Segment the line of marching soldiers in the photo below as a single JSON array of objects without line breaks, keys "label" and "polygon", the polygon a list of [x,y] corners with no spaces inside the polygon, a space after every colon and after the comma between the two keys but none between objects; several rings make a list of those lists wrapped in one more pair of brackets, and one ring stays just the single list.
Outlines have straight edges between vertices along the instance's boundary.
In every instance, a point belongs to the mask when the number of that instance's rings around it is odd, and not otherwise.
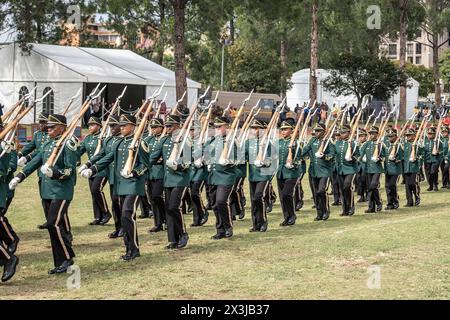
[{"label": "line of marching soldiers", "polygon": [[[406,188],[406,207],[418,206],[420,202],[420,169],[424,166],[430,190],[437,190],[439,167],[443,170],[443,184],[448,186],[448,129],[444,128],[439,142],[438,153],[434,152],[436,128],[430,127],[422,145],[416,144],[416,129],[408,128],[403,137],[398,137],[397,129],[389,128],[380,146],[379,128],[374,126],[369,130],[359,129],[357,140],[349,141],[351,128],[343,124],[322,149],[328,128],[319,124],[313,130],[311,138],[303,145],[297,140],[291,144],[295,121],[289,118],[279,124],[280,135],[278,142],[268,145],[265,161],[257,160],[261,147],[261,136],[268,123],[253,119],[250,138],[233,146],[232,156],[224,161],[219,161],[231,122],[227,117],[217,117],[212,124],[214,130],[205,142],[199,139],[197,122],[191,128],[189,142],[174,162],[170,157],[175,146],[172,137],[180,129],[181,121],[177,115],[169,115],[164,123],[161,119],[151,119],[148,133],[143,137],[131,172],[124,171],[138,119],[131,115],[111,116],[109,124],[110,134],[101,144],[100,152],[95,152],[102,123],[97,117],[89,120],[89,134],[81,143],[74,137],[67,142],[55,165],[51,167],[44,165],[51,154],[56,143],[67,127],[66,117],[58,114],[41,114],[39,118],[40,130],[35,133],[32,141],[19,152],[14,146],[2,142],[0,151],[3,155],[0,160],[0,261],[4,268],[2,281],[8,281],[14,275],[18,262],[15,253],[19,239],[6,218],[6,213],[14,195],[14,189],[36,170],[38,174],[38,184],[46,221],[40,228],[49,231],[55,267],[49,270],[50,274],[65,273],[74,262],[73,239],[68,213],[69,206],[73,198],[78,165],[80,175],[88,180],[92,198],[94,217],[93,225],[105,225],[112,217],[116,228],[109,238],[123,237],[126,250],[121,258],[127,262],[140,256],[136,214],[140,202],[148,199],[153,213],[155,225],[149,232],[167,231],[168,241],[167,249],[181,249],[187,245],[189,239],[183,209],[187,197],[193,212],[193,228],[208,222],[208,209],[213,210],[216,219],[214,240],[232,237],[234,217],[245,218],[244,181],[248,177],[251,202],[252,232],[265,232],[268,228],[267,213],[271,211],[275,198],[271,182],[276,178],[283,219],[281,226],[290,226],[296,223],[296,213],[303,205],[303,177],[307,172],[317,214],[315,221],[326,221],[331,214],[327,191],[332,184],[336,204],[342,205],[342,217],[355,214],[354,189],[360,197],[359,202],[368,201],[367,214],[383,210],[379,187],[384,172],[387,200],[386,211],[399,208],[398,181],[402,175]],[[106,183],[110,188],[111,211],[103,191]],[[292,164],[287,161],[290,150],[296,149]],[[80,158],[86,153],[89,161],[81,165]],[[350,159],[345,156],[349,146],[352,151]],[[207,206],[201,200],[206,190]],[[17,165],[24,168],[14,176]],[[306,159],[311,162],[307,169]]]}]

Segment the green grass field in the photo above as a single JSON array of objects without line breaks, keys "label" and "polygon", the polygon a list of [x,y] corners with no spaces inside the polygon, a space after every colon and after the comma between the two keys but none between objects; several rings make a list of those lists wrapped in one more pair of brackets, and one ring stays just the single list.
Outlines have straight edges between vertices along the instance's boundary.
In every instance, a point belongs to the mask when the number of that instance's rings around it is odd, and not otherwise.
[{"label": "green grass field", "polygon": [[[449,191],[422,194],[422,205],[418,208],[402,208],[394,213],[364,214],[365,206],[358,205],[356,216],[339,218],[340,208],[333,206],[330,220],[326,222],[314,222],[315,211],[311,207],[310,192],[304,181],[306,204],[298,214],[297,225],[287,228],[278,227],[282,216],[278,202],[270,216],[268,233],[248,233],[251,223],[248,211],[245,220],[235,222],[235,236],[230,240],[213,241],[209,238],[215,233],[213,215],[205,227],[188,229],[191,241],[186,249],[168,252],[163,249],[167,242],[166,233],[151,235],[146,231],[154,224],[152,220],[138,220],[142,257],[129,263],[118,260],[124,250],[122,240],[109,240],[106,235],[113,229],[112,225],[101,227],[87,226],[92,219],[91,204],[87,183],[80,178],[76,187],[76,196],[69,209],[74,237],[75,261],[81,270],[81,289],[68,290],[65,283],[70,275],[50,276],[46,272],[53,265],[48,233],[35,228],[44,220],[35,175],[19,186],[8,216],[22,240],[17,253],[20,258],[20,268],[11,282],[0,285],[0,299],[441,299],[450,298],[450,232]],[[369,276],[368,267],[378,265],[381,271],[381,289],[368,289],[367,282]],[[402,205],[405,203],[403,186],[400,191]],[[186,223],[192,223],[192,215],[186,215]]]}]

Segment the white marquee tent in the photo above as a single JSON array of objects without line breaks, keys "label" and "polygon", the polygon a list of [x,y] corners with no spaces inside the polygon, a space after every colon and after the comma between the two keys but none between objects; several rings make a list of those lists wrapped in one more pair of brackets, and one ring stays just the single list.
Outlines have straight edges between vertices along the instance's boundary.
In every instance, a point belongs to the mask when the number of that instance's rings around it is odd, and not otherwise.
[{"label": "white marquee tent", "polygon": [[[303,69],[293,74],[291,79],[292,87],[287,93],[287,102],[289,107],[293,110],[296,104],[301,105],[309,100],[309,85],[310,69]],[[325,90],[322,85],[322,81],[327,78],[330,74],[327,70],[321,69],[317,69],[318,85],[318,89],[317,98],[318,102],[325,102],[330,106],[335,103],[341,106],[345,104],[357,104],[357,98],[353,95],[336,97],[332,93]],[[413,113],[413,109],[418,103],[419,82],[411,78],[407,81],[410,88],[407,88],[407,117],[410,117]],[[395,104],[397,107],[399,104],[399,92],[389,99],[391,105]]]},{"label": "white marquee tent", "polygon": [[[42,97],[45,88],[52,88],[54,92],[53,96],[54,112],[61,112],[69,99],[81,88],[86,96],[97,83],[123,86],[128,85],[135,88],[127,90],[127,95],[140,96],[138,100],[150,95],[165,81],[165,87],[162,93],[168,92],[166,103],[170,108],[176,103],[175,84],[175,73],[128,50],[83,48],[38,44],[32,44],[30,55],[23,55],[18,45],[13,43],[0,48],[0,60],[3,65],[0,69],[0,103],[7,107],[4,111],[19,99],[19,93],[21,89],[30,91],[37,85],[37,98]],[[201,84],[188,79],[188,105],[192,104],[197,97]],[[21,122],[25,124],[34,122],[36,114],[42,111],[42,103],[37,105],[35,114],[30,112]],[[70,121],[78,108],[74,108],[67,115]],[[81,95],[72,105],[81,106]],[[121,90],[113,94],[112,102]],[[89,90],[85,87],[89,84]]]}]

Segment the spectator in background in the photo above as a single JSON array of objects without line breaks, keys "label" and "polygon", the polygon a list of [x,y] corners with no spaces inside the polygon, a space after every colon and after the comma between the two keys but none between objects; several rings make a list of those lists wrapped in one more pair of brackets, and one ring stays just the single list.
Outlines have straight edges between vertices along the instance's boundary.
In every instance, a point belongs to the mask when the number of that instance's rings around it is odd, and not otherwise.
[{"label": "spectator in background", "polygon": [[296,106],[294,110],[294,111],[296,115],[296,118],[297,122],[300,117],[300,113],[302,112],[302,108],[298,105],[300,104],[296,104]]},{"label": "spectator in background", "polygon": [[[303,122],[303,126],[305,122],[308,115],[310,111],[310,107],[309,105],[305,105],[305,108],[303,110],[304,115]],[[309,127],[311,122],[311,120],[308,124]]]},{"label": "spectator in background", "polygon": [[3,116],[4,113],[3,112],[4,105],[1,103],[0,104],[0,116]]},{"label": "spectator in background", "polygon": [[353,103],[350,107],[349,112],[348,112],[350,116],[350,121],[352,121],[355,116],[357,112],[357,109],[355,105]]}]

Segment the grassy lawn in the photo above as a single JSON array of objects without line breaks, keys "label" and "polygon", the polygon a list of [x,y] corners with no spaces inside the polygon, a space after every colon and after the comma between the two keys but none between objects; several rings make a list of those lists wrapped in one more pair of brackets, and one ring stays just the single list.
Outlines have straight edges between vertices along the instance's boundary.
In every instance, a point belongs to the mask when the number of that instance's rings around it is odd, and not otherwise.
[{"label": "grassy lawn", "polygon": [[[35,228],[44,220],[34,175],[19,186],[8,215],[21,240],[17,254],[20,258],[20,268],[11,282],[0,285],[0,299],[439,299],[450,298],[450,223],[448,206],[450,191],[422,194],[422,205],[418,208],[402,208],[394,213],[364,214],[365,206],[358,205],[356,216],[339,218],[340,208],[333,207],[330,220],[326,222],[314,222],[315,211],[311,208],[310,191],[304,179],[306,205],[298,214],[297,225],[287,228],[278,227],[282,216],[278,202],[270,216],[268,233],[248,233],[251,223],[248,208],[245,220],[235,222],[235,235],[232,239],[215,242],[209,239],[215,233],[213,216],[205,227],[189,228],[190,240],[188,247],[180,251],[164,251],[167,240],[166,233],[151,235],[146,231],[153,225],[153,220],[139,220],[139,232],[142,257],[129,263],[118,260],[124,250],[122,240],[109,240],[106,235],[113,230],[112,225],[101,227],[87,226],[92,219],[91,205],[87,182],[80,178],[76,188],[76,196],[68,210],[73,228],[76,263],[81,269],[81,289],[68,291],[65,284],[69,275],[49,276],[46,271],[53,265],[48,233]],[[381,289],[367,288],[368,267],[378,265],[381,271]],[[403,186],[400,188],[401,204],[405,202]],[[186,215],[186,223],[192,223],[192,215]]]}]

